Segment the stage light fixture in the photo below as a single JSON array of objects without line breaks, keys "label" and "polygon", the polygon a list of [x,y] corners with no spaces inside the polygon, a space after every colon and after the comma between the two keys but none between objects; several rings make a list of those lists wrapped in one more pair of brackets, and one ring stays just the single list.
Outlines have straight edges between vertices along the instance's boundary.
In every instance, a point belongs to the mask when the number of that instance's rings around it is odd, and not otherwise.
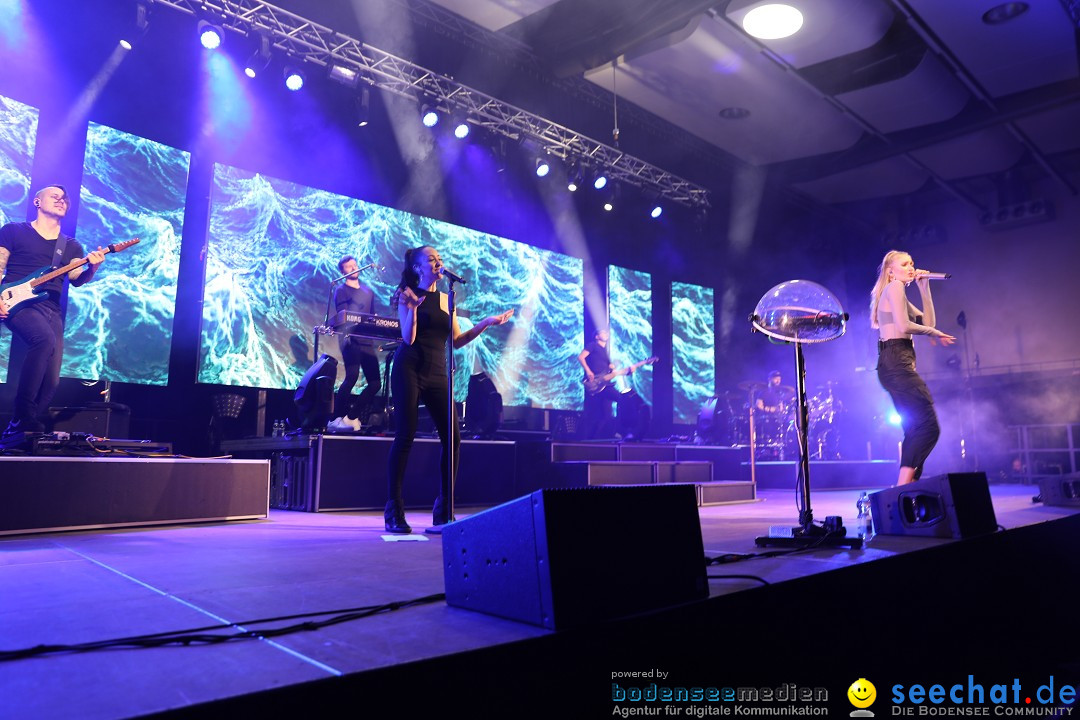
[{"label": "stage light fixture", "polygon": [[901,425],[902,421],[901,417],[898,413],[894,412],[888,416],[888,420],[891,425],[897,426]]},{"label": "stage light fixture", "polygon": [[594,180],[593,185],[596,190],[602,190],[607,186],[608,180],[606,176],[602,172],[598,172]]},{"label": "stage light fixture", "polygon": [[370,118],[370,111],[369,107],[370,99],[370,90],[366,87],[362,89],[360,94],[356,101],[357,111],[357,127],[365,127],[369,124]]},{"label": "stage light fixture", "polygon": [[268,67],[271,59],[269,37],[261,33],[257,33],[255,39],[257,47],[253,53],[246,62],[244,72],[247,77],[253,78]]},{"label": "stage light fixture", "polygon": [[120,47],[127,51],[131,50],[135,42],[145,34],[148,24],[148,8],[146,3],[141,1],[136,3],[136,17],[132,28],[128,30],[119,42]]},{"label": "stage light fixture", "polygon": [[200,20],[197,25],[198,35],[202,46],[208,50],[215,50],[221,46],[224,38],[224,32],[222,27],[207,20]]},{"label": "stage light fixture", "polygon": [[354,88],[357,86],[360,76],[355,69],[341,65],[331,64],[328,71],[328,77],[333,80],[347,87]]},{"label": "stage light fixture", "polygon": [[535,161],[535,172],[536,176],[541,178],[545,177],[550,173],[551,167],[549,162],[545,158],[539,157]]},{"label": "stage light fixture", "polygon": [[743,19],[743,29],[750,35],[756,38],[766,40],[780,39],[788,37],[799,31],[803,24],[803,17],[801,12],[794,7],[784,4],[769,4],[755,7],[746,14]]},{"label": "stage light fixture", "polygon": [[421,106],[420,111],[422,122],[425,127],[432,128],[436,127],[439,122],[439,114],[435,106],[429,103],[425,103]]},{"label": "stage light fixture", "polygon": [[571,163],[571,166],[568,175],[567,188],[569,192],[576,192],[583,182],[582,173],[577,162]]},{"label": "stage light fixture", "polygon": [[284,70],[285,87],[291,91],[298,91],[303,88],[305,81],[305,77],[303,72],[294,66],[286,66]]},{"label": "stage light fixture", "polygon": [[453,133],[455,137],[460,140],[467,138],[470,133],[470,126],[464,118],[460,118],[455,120],[454,130]]},{"label": "stage light fixture", "polygon": [[661,216],[663,212],[663,207],[657,203],[650,212],[650,217],[653,219],[657,219]]}]

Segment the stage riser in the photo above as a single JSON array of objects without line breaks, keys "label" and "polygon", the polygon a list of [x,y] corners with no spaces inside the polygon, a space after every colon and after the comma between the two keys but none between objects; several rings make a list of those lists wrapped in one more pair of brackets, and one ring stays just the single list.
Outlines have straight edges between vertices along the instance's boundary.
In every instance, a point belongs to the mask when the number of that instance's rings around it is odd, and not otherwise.
[{"label": "stage riser", "polygon": [[[312,512],[383,509],[387,500],[388,458],[393,439],[385,438],[319,436],[301,452],[288,451],[276,454],[271,485],[271,503],[274,507]],[[515,444],[506,442],[463,441],[455,495],[457,505],[489,505],[504,502],[516,496],[514,484]],[[441,481],[441,445],[437,440],[417,439],[410,452],[403,489],[404,502],[408,508],[430,508],[439,492]]]},{"label": "stage riser", "polygon": [[756,486],[750,482],[727,481],[698,484],[699,506],[710,506],[751,501],[756,499]]},{"label": "stage riser", "polygon": [[0,485],[5,501],[0,506],[0,535],[121,526],[264,518],[268,516],[269,464],[265,461],[162,459],[0,457]]},{"label": "stage riser", "polygon": [[[810,461],[811,490],[845,489],[854,489],[858,488],[877,489],[895,485],[899,468],[895,461],[828,461],[818,462]],[[798,462],[758,462],[755,466],[755,478],[759,488],[774,489],[795,488],[798,476]]]},{"label": "stage riser", "polygon": [[743,464],[749,462],[749,447],[726,447],[638,443],[601,444],[591,443],[566,443],[552,442],[550,446],[550,462],[594,461],[611,462],[681,462],[704,461],[712,463],[714,480],[750,480],[749,467]]}]

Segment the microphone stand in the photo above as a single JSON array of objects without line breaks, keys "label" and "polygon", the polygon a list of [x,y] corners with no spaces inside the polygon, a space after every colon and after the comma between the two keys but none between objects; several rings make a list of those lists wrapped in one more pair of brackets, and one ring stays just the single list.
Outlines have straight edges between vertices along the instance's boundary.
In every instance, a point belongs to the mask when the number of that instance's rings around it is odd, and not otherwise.
[{"label": "microphone stand", "polygon": [[[448,312],[450,319],[450,336],[448,344],[447,373],[448,394],[447,415],[447,475],[441,482],[441,493],[448,523],[454,521],[454,498],[456,474],[456,460],[455,435],[457,431],[457,420],[454,393],[454,378],[456,367],[456,360],[454,352],[453,326],[455,307],[455,277],[444,273],[449,282],[448,297]],[[426,534],[442,534],[443,525],[434,525],[426,530]]]}]

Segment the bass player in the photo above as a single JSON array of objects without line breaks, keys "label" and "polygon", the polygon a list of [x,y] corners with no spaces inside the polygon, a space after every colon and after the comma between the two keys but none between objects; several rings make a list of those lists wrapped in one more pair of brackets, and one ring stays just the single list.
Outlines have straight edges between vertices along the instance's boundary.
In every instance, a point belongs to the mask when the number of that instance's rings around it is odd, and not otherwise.
[{"label": "bass player", "polygon": [[585,382],[588,388],[600,387],[599,391],[585,393],[584,408],[579,435],[581,439],[593,439],[611,436],[612,402],[618,405],[618,426],[623,440],[640,440],[647,430],[650,418],[649,408],[633,388],[624,393],[619,392],[612,383],[602,381],[607,375],[612,378],[617,374],[632,374],[633,368],[617,369],[610,359],[607,348],[610,336],[606,329],[598,329],[594,336],[594,340],[579,354],[578,359],[585,372]]}]

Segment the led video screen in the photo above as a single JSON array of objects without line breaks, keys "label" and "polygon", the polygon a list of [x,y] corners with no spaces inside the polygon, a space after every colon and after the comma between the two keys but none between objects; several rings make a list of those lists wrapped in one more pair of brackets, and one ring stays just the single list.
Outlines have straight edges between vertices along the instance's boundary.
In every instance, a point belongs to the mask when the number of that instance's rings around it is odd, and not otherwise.
[{"label": "led video screen", "polygon": [[[455,225],[223,165],[215,167],[206,263],[199,382],[225,385],[293,389],[314,360],[313,327],[323,324],[341,256],[354,255],[362,267],[373,262],[386,270],[365,270],[360,279],[374,290],[378,315],[394,315],[388,303],[399,280],[405,249],[422,245],[436,246],[447,266],[469,280],[457,293],[459,324],[463,332],[486,316],[514,307],[512,322],[492,328],[457,353],[458,373],[455,378],[456,397],[465,399],[469,374],[486,371],[498,389],[505,405],[574,410],[582,407],[583,393],[577,356],[583,343],[583,261]],[[319,338],[319,351],[340,358],[336,338]]]},{"label": "led video screen", "polygon": [[715,394],[714,292],[712,288],[676,282],[672,284],[673,418],[674,424],[695,424],[703,402]]},{"label": "led video screen", "polygon": [[[651,274],[610,265],[607,278],[608,296],[607,300],[610,338],[610,356],[616,366],[626,368],[651,358],[653,353]],[[616,386],[621,392],[632,387],[647,404],[652,405],[653,369],[652,364],[644,364],[631,375],[617,378]]]},{"label": "led video screen", "polygon": [[[35,149],[39,113],[37,109],[0,95],[0,224],[25,221],[30,191],[30,173]],[[0,331],[0,382],[7,382],[11,332],[5,328]]]},{"label": "led video screen", "polygon": [[88,129],[76,237],[85,251],[139,237],[140,243],[107,257],[92,282],[69,291],[63,376],[152,385],[167,385],[190,155],[186,152],[100,124],[90,123]]}]

